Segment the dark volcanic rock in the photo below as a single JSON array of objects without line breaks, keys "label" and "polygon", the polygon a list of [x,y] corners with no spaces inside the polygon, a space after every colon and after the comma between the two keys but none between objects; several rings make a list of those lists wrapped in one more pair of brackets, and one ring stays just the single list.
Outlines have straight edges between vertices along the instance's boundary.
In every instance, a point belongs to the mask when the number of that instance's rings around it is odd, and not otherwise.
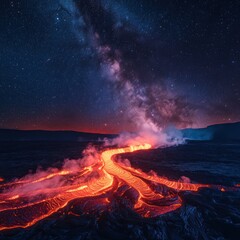
[{"label": "dark volcanic rock", "polygon": [[[172,212],[154,218],[144,219],[132,210],[131,202],[134,202],[137,196],[135,191],[124,186],[118,189],[119,193],[125,192],[122,198],[117,197],[117,193],[107,197],[112,201],[108,205],[97,204],[96,199],[74,200],[65,208],[27,229],[18,229],[0,232],[0,240],[32,240],[81,239],[98,240],[123,239],[166,240],[171,239],[175,240],[216,239],[238,239],[240,234],[240,191],[233,188],[223,192],[215,188],[204,188],[196,192],[183,192],[179,194],[183,202],[182,207]],[[230,187],[240,182],[240,146],[237,142],[233,144],[205,143],[197,142],[175,147],[154,150],[126,155],[133,167],[140,168],[147,172],[152,169],[160,175],[176,180],[183,176],[187,176],[194,182],[214,184],[219,183]],[[6,143],[0,147],[0,177],[14,178],[17,174],[22,176],[30,169],[35,170],[40,163],[43,167],[58,166],[66,157],[75,158],[81,157],[81,151],[86,145],[82,143],[62,143],[58,142],[38,143],[20,142],[22,143]],[[162,186],[152,186],[158,191],[168,191]]]}]

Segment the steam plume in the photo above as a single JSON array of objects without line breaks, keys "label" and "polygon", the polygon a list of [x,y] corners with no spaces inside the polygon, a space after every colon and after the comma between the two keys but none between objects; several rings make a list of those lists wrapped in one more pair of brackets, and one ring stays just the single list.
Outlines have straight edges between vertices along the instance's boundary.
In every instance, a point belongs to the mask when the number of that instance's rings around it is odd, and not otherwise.
[{"label": "steam plume", "polygon": [[190,114],[193,111],[185,101],[184,97],[175,95],[174,93],[168,91],[165,86],[162,74],[162,70],[158,64],[159,54],[156,49],[159,43],[155,40],[148,37],[122,16],[116,12],[112,6],[111,1],[87,0],[75,0],[76,12],[74,13],[78,33],[81,33],[81,39],[87,48],[91,48],[96,55],[103,74],[111,83],[117,97],[116,99],[126,115],[135,125],[140,131],[142,136],[151,132],[155,135],[161,135],[160,142],[166,142],[168,137],[161,133],[170,123],[180,127],[184,127],[190,123]]}]

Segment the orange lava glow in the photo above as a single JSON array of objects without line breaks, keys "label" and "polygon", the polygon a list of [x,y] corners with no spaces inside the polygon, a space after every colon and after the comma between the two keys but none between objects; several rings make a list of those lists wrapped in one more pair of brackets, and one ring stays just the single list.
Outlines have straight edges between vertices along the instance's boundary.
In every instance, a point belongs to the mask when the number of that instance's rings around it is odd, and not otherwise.
[{"label": "orange lava glow", "polygon": [[[107,193],[112,192],[118,192],[122,198],[129,189],[133,190],[136,194],[133,203],[133,209],[139,214],[144,217],[153,217],[176,209],[180,207],[182,202],[177,191],[197,191],[201,187],[209,187],[208,185],[187,183],[173,181],[151,174],[147,174],[139,170],[129,167],[123,166],[114,161],[114,156],[119,154],[128,153],[140,150],[146,150],[152,147],[148,144],[106,150],[102,152],[98,161],[90,166],[83,168],[82,171],[61,171],[42,176],[37,179],[25,179],[8,183],[4,183],[0,184],[0,230],[18,228],[25,228],[31,226],[54,213],[63,208],[71,201],[75,199],[103,196]],[[101,202],[107,205],[112,203],[108,198],[102,198]],[[169,191],[161,191],[164,186]],[[162,186],[159,191],[156,186]],[[128,186],[125,188],[120,188],[123,186]]]}]

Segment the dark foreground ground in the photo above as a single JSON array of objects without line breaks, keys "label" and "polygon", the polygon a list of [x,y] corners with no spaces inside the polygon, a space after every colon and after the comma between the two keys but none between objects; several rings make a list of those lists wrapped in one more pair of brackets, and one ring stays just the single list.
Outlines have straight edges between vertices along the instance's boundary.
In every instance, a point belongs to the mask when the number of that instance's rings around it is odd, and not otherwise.
[{"label": "dark foreground ground", "polygon": [[[240,239],[240,191],[232,191],[224,192],[214,189],[201,189],[198,193],[182,192],[183,206],[176,211],[151,219],[143,219],[130,210],[123,206],[112,211],[98,212],[86,215],[82,213],[78,216],[64,214],[68,210],[63,210],[27,229],[19,229],[0,232],[0,239],[6,240],[11,239],[37,239],[77,239],[145,239],[149,240],[166,239]],[[183,176],[187,176],[194,182],[214,184],[221,184],[227,186],[232,186],[240,182],[240,143],[227,143],[195,142],[180,146],[125,155],[133,166],[147,171],[154,170],[160,175],[176,180]],[[0,176],[7,180],[27,174],[30,170],[34,171],[40,166],[44,169],[51,166],[59,168],[65,158],[76,159],[80,157],[82,151],[88,143],[68,142],[0,142]]]}]

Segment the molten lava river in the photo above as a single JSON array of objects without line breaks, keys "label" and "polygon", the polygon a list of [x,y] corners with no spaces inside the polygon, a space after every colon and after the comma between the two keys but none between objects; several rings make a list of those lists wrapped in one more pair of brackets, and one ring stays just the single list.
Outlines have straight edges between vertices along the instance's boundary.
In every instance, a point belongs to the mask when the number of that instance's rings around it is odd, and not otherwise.
[{"label": "molten lava river", "polygon": [[209,185],[186,183],[168,180],[155,174],[147,174],[139,170],[118,163],[113,159],[118,154],[134,152],[134,151],[150,149],[151,145],[145,144],[142,145],[106,150],[101,153],[97,162],[80,170],[62,170],[56,171],[43,175],[30,178],[24,178],[7,183],[1,180],[0,187],[0,230],[19,228],[25,228],[31,226],[61,209],[65,207],[71,201],[75,199],[83,199],[87,202],[92,199],[100,199],[100,204],[107,206],[112,202],[109,196],[116,195],[122,199],[130,199],[131,204],[127,206],[133,209],[143,217],[153,217],[175,210],[180,207],[182,203],[178,191],[197,191],[201,187],[210,187]]}]

